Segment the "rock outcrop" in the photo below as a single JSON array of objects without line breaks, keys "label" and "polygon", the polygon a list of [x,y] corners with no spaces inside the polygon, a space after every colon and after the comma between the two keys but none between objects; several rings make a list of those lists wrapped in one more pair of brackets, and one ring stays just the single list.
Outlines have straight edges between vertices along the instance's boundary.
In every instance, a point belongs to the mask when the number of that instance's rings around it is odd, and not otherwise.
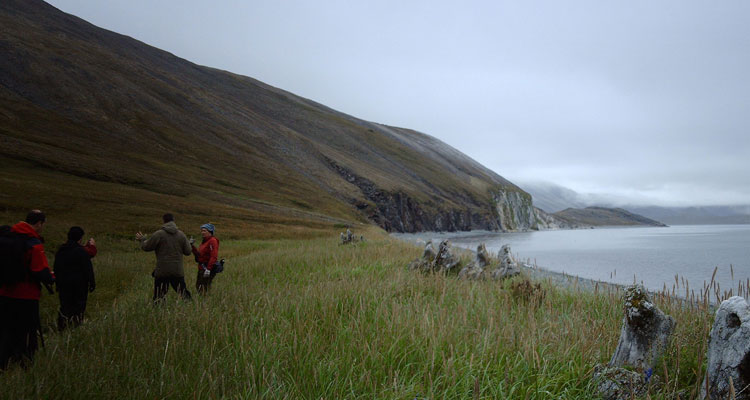
[{"label": "rock outcrop", "polygon": [[456,204],[430,205],[421,202],[404,190],[387,190],[379,186],[372,180],[360,175],[328,158],[327,160],[331,168],[348,182],[357,187],[364,199],[350,199],[351,203],[370,220],[389,232],[456,231],[468,231],[474,229],[478,229],[495,231],[501,228],[494,217],[489,202],[483,203],[469,196],[465,198],[457,198]]},{"label": "rock outcrop", "polygon": [[531,196],[510,183],[499,185],[490,190],[490,200],[485,200],[463,193],[456,193],[451,196],[456,202],[450,206],[446,203],[439,205],[422,203],[404,190],[387,190],[379,186],[372,180],[360,175],[332,160],[327,159],[331,168],[347,181],[358,188],[364,199],[349,199],[353,204],[370,220],[390,232],[459,231],[479,230],[502,231],[523,231],[545,229],[567,228],[565,221],[556,219],[533,206]]},{"label": "rock outcrop", "polygon": [[576,229],[582,227],[575,223],[548,213],[534,206],[530,195],[526,192],[507,189],[502,189],[493,193],[493,197],[499,225],[502,231],[554,230],[555,229]]},{"label": "rock outcrop", "polygon": [[506,231],[519,231],[537,229],[537,225],[531,195],[520,190],[516,191],[505,189],[500,189],[492,193],[498,220],[501,230]]},{"label": "rock outcrop", "polygon": [[710,333],[707,360],[707,371],[701,389],[701,399],[750,399],[750,344],[750,307],[743,297],[736,296],[723,301],[716,313],[715,320]]}]

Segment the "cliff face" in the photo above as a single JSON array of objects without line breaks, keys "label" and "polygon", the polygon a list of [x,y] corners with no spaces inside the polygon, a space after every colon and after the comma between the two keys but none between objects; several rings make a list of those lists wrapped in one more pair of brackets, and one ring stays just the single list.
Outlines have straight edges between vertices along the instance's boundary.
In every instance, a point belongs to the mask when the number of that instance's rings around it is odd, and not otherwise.
[{"label": "cliff face", "polygon": [[504,231],[520,231],[537,229],[537,224],[531,196],[529,194],[519,190],[510,190],[507,188],[500,188],[493,191],[492,196],[495,206],[495,210],[497,214],[497,219],[500,229]]},{"label": "cliff face", "polygon": [[358,175],[332,160],[328,160],[331,168],[347,181],[359,189],[361,196],[352,197],[349,201],[353,205],[371,221],[390,232],[455,231],[464,231],[480,229],[485,230],[496,230],[501,229],[488,204],[482,210],[482,204],[471,204],[475,208],[448,205],[444,202],[440,205],[436,205],[429,201],[423,202],[419,200],[402,190],[389,191],[376,185],[373,181]]},{"label": "cliff face", "polygon": [[495,207],[499,229],[503,231],[553,230],[556,229],[571,229],[580,228],[580,225],[555,215],[549,214],[542,210],[533,206],[531,195],[514,187],[497,188],[493,193],[493,199]]}]

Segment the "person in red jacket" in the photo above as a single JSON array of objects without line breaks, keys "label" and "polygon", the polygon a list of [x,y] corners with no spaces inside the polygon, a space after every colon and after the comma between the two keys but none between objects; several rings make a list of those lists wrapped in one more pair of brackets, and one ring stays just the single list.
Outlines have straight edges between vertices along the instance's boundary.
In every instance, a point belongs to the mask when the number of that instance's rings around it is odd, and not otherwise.
[{"label": "person in red jacket", "polygon": [[24,367],[31,361],[38,347],[37,334],[40,329],[39,302],[41,295],[41,283],[48,284],[54,283],[55,277],[49,267],[44,249],[43,240],[40,234],[46,222],[46,217],[44,213],[38,210],[31,210],[24,221],[18,223],[12,227],[10,231],[27,236],[27,249],[23,260],[28,270],[23,279],[17,283],[7,284],[0,287],[0,369],[5,369],[11,361],[21,363]]},{"label": "person in red jacket", "polygon": [[205,295],[210,287],[212,281],[216,274],[214,268],[218,261],[218,255],[219,243],[218,239],[214,236],[215,228],[213,224],[208,223],[200,226],[200,230],[202,238],[202,242],[197,249],[194,245],[194,240],[191,238],[191,244],[192,252],[198,264],[198,273],[196,281],[196,289],[200,294]]}]

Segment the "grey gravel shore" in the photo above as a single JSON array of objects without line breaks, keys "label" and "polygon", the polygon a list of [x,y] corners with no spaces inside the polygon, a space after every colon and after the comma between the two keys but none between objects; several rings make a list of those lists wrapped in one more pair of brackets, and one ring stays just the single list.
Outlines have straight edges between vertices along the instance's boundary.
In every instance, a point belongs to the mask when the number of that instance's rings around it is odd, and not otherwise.
[{"label": "grey gravel shore", "polygon": [[624,289],[623,285],[608,282],[598,281],[548,270],[536,266],[532,266],[526,263],[518,262],[522,270],[532,279],[540,281],[546,281],[558,287],[591,292],[600,291],[610,289]]}]

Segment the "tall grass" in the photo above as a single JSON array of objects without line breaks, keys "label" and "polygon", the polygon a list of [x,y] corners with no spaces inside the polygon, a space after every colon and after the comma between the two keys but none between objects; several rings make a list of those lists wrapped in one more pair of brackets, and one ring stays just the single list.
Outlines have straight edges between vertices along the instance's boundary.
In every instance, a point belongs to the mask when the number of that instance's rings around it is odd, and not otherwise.
[{"label": "tall grass", "polygon": [[[559,289],[542,281],[543,298],[513,288],[523,277],[501,283],[460,281],[451,276],[417,274],[404,268],[422,250],[379,235],[357,245],[339,246],[336,238],[265,241],[241,240],[223,242],[222,253],[228,260],[226,272],[217,277],[209,296],[189,302],[179,301],[172,291],[165,306],[154,308],[150,302],[153,255],[130,250],[111,255],[104,251],[96,259],[98,289],[91,297],[87,323],[59,334],[50,330],[33,366],[26,371],[16,368],[0,374],[1,398],[238,398],[299,399],[530,398],[595,398],[592,370],[597,363],[606,363],[615,349],[622,317],[622,306],[618,290],[593,292]],[[693,398],[702,378],[707,331],[712,321],[711,311],[660,298],[659,305],[679,322],[673,340],[657,371],[666,383],[661,390],[651,393],[651,398]],[[57,302],[48,295],[42,303],[44,322],[53,322]],[[193,286],[195,269],[188,266],[188,286]]]}]

